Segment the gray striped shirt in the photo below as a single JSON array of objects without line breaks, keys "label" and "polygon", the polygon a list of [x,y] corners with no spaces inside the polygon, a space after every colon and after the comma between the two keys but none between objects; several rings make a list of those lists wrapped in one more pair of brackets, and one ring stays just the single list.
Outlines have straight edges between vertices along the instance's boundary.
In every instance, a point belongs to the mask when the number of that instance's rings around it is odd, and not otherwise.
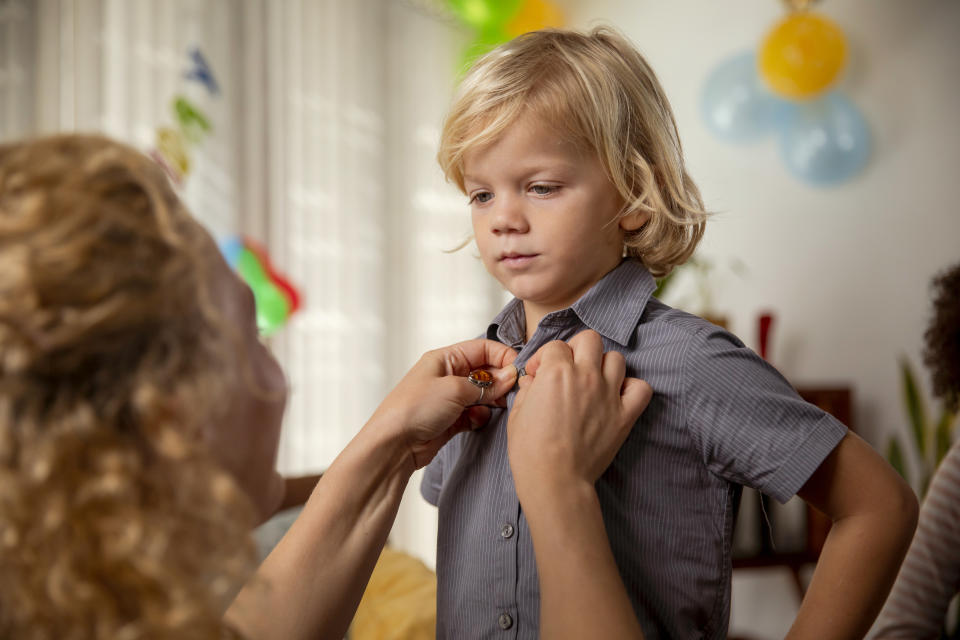
[{"label": "gray striped shirt", "polygon": [[[783,502],[793,496],[844,436],[847,428],[827,413],[803,401],[784,378],[733,335],[704,320],[669,307],[651,297],[656,283],[641,264],[628,259],[608,274],[570,308],[546,315],[526,345],[522,302],[511,300],[489,327],[487,335],[519,350],[518,367],[550,339],[566,340],[587,327],[602,335],[605,350],[618,350],[626,357],[628,375],[646,379],[654,390],[654,398],[597,486],[609,540],[628,592],[647,638],[724,638],[729,618],[733,507],[743,484],[755,488]],[[459,435],[448,443],[427,468],[420,490],[426,499],[439,507],[437,638],[537,639],[539,606],[538,580],[531,538],[515,492],[506,451],[506,411],[496,411],[485,429]],[[515,395],[508,395],[508,411]]]}]

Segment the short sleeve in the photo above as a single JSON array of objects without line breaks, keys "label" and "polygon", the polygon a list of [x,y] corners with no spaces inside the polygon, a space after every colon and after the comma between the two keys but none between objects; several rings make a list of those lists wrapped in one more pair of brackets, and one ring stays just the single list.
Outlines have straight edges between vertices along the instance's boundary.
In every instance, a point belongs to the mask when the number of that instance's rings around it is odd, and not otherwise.
[{"label": "short sleeve", "polygon": [[835,418],[821,409],[803,400],[781,374],[734,336],[711,324],[694,334],[686,352],[683,365],[683,404],[686,425],[703,458],[704,463],[711,472],[730,481],[757,489],[783,503],[795,495],[846,434],[847,428]]}]

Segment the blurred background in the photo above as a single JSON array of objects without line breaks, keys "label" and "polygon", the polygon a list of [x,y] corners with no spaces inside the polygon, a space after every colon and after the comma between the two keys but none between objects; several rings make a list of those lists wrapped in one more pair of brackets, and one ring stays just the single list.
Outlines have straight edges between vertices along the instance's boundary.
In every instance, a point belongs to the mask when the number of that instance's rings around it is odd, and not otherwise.
[{"label": "blurred background", "polygon": [[[920,493],[937,452],[914,444],[920,402],[931,425],[941,416],[920,358],[932,275],[960,259],[960,3],[949,0],[823,0],[812,7],[835,27],[831,61],[839,72],[819,85],[769,92],[775,68],[756,64],[776,26],[800,6],[775,0],[671,0],[508,0],[504,2],[419,0],[0,0],[0,141],[61,131],[99,131],[132,144],[162,162],[191,209],[219,239],[249,238],[297,290],[301,308],[273,319],[271,342],[289,374],[292,390],[280,456],[281,471],[297,475],[323,470],[363,423],[382,397],[424,350],[479,335],[506,299],[469,247],[450,253],[471,231],[466,198],[445,182],[434,160],[441,122],[459,72],[472,54],[520,29],[549,25],[583,28],[606,23],[624,32],[650,60],[672,102],[690,171],[714,217],[693,263],[677,271],[662,295],[667,302],[723,323],[777,366],[799,389],[840,393],[849,425],[901,468]],[[787,564],[735,569],[731,633],[782,638],[796,611],[799,596]],[[419,477],[413,478],[390,543],[433,567],[437,512],[419,498]],[[770,513],[776,554],[806,548],[809,525],[801,504]],[[750,536],[760,519],[755,508],[738,526],[738,544],[746,558],[771,550]],[[759,325],[768,327],[761,350]]]}]

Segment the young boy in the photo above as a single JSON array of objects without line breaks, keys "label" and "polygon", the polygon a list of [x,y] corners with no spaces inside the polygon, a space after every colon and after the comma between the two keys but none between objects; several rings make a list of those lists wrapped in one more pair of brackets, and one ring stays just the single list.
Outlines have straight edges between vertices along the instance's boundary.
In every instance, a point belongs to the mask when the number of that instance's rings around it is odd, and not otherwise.
[{"label": "young boy", "polygon": [[[628,42],[608,29],[585,34],[549,30],[525,34],[479,60],[461,84],[443,131],[438,161],[469,199],[475,239],[485,266],[515,297],[490,324],[486,335],[518,349],[518,368],[548,340],[567,340],[587,327],[602,335],[605,349],[623,353],[629,374],[650,382],[655,397],[597,486],[607,531],[623,582],[647,638],[723,638],[728,626],[734,507],[744,484],[785,501],[796,493],[835,521],[792,634],[806,638],[857,637],[865,633],[882,604],[912,535],[917,507],[912,492],[873,450],[828,414],[802,401],[789,384],[734,336],[699,318],[673,309],[652,298],[655,280],[689,257],[701,237],[706,217],[697,188],[685,171],[672,111],[652,70]],[[420,491],[439,508],[437,637],[537,638],[539,622],[537,570],[527,524],[515,492],[506,452],[506,425],[509,409],[494,415],[486,428],[450,441],[427,470]]]}]

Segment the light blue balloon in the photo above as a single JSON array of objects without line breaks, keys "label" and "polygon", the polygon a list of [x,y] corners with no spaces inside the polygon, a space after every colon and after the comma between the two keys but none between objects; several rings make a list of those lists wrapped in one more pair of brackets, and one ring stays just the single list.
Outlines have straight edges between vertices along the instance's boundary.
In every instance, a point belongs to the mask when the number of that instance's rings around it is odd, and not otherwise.
[{"label": "light blue balloon", "polygon": [[778,110],[784,102],[773,96],[764,86],[757,72],[755,53],[748,51],[725,60],[711,71],[705,83],[701,99],[701,109],[708,128],[718,137],[731,142],[753,142],[773,132]]},{"label": "light blue balloon", "polygon": [[784,160],[791,172],[803,180],[816,185],[830,185],[842,182],[859,173],[867,163],[871,149],[871,139],[868,125],[856,106],[840,93],[833,92],[817,100],[793,104],[779,125],[781,152]]},{"label": "light blue balloon", "polygon": [[240,255],[244,248],[243,239],[239,236],[229,236],[218,241],[219,247],[226,261],[231,268],[235,269],[237,265]]}]

